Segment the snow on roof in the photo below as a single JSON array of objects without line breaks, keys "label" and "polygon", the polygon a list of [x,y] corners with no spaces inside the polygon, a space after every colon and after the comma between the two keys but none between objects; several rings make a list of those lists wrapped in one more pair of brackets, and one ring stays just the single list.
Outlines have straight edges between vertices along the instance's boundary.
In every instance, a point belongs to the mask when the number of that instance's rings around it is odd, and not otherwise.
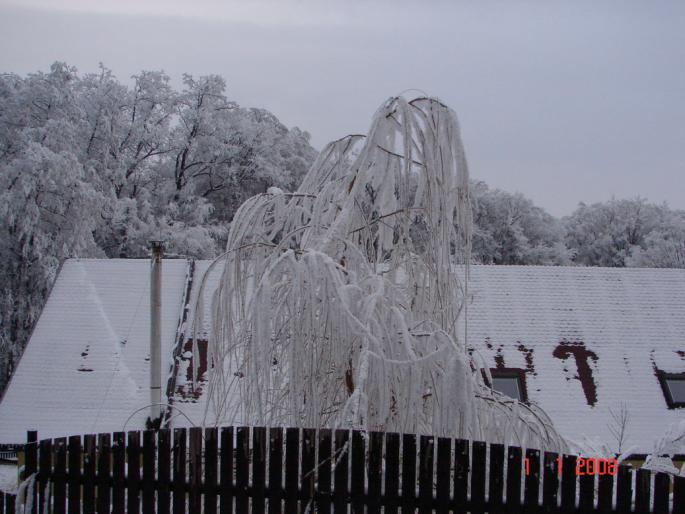
[{"label": "snow on roof", "polygon": [[[127,419],[135,410],[149,403],[149,260],[108,260],[74,259],[65,262],[19,364],[0,404],[0,443],[24,442],[27,430],[37,429],[40,437],[54,437],[82,433],[121,431]],[[181,260],[165,260],[163,265],[162,354],[170,356],[176,332],[188,262]],[[144,409],[130,420],[126,428],[142,427],[148,413]]]},{"label": "snow on roof", "polygon": [[[685,373],[685,270],[524,266],[472,266],[469,288],[468,341],[492,368],[525,369],[527,397],[545,409],[565,437],[580,441],[583,436],[596,437],[616,448],[610,428],[612,420],[609,410],[618,411],[624,403],[629,415],[624,449],[634,444],[645,453],[669,423],[684,417],[685,409],[669,410],[656,375],[657,371]],[[0,407],[0,442],[23,441],[27,429],[36,428],[41,436],[119,430],[132,411],[147,404],[148,300],[148,260],[67,261]],[[187,268],[185,261],[163,261],[163,352],[171,356]],[[179,359],[173,403],[197,424],[202,422],[205,406],[204,395],[192,394],[186,381],[190,377],[188,353]],[[209,277],[204,302],[208,317],[211,296],[221,272],[219,265]],[[197,261],[190,298],[194,298],[208,261]],[[146,416],[141,413],[127,425],[140,428]],[[186,421],[180,415],[173,420],[174,426],[183,426]],[[125,365],[114,371],[121,353]],[[126,338],[125,350],[113,343]],[[91,366],[92,372],[77,371],[80,366]],[[80,356],[89,343],[87,358]],[[89,294],[100,301],[86,300]]]}]

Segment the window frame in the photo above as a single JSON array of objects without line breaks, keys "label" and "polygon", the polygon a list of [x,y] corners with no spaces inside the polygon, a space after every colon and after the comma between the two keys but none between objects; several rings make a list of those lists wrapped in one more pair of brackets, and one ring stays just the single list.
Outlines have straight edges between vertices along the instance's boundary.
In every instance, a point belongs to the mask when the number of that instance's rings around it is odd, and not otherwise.
[{"label": "window frame", "polygon": [[[526,370],[519,368],[509,368],[499,367],[497,368],[490,368],[490,374],[492,378],[512,378],[517,379],[521,398],[517,401],[528,404],[528,399],[526,379]],[[493,389],[493,384],[490,382],[489,386]]]},{"label": "window frame", "polygon": [[669,409],[674,409],[685,408],[685,401],[675,401],[671,393],[670,388],[667,382],[669,380],[681,380],[685,382],[685,372],[673,373],[668,373],[661,370],[657,370],[657,376],[666,402]]}]

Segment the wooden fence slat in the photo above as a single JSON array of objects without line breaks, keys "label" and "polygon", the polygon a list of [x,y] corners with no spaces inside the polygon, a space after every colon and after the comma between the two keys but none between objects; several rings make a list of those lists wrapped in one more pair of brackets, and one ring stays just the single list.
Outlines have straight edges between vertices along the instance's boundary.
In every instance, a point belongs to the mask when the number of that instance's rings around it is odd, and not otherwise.
[{"label": "wooden fence slat", "polygon": [[127,514],[139,514],[140,510],[140,457],[141,453],[140,446],[140,432],[136,431],[129,431],[128,434],[126,453],[127,457],[127,482],[126,486],[127,492]]},{"label": "wooden fence slat", "polygon": [[266,446],[266,429],[263,427],[254,427],[253,432],[252,474],[252,488],[253,492],[252,499],[252,514],[264,514],[265,510],[265,484],[267,451]]},{"label": "wooden fence slat", "polygon": [[332,434],[330,429],[320,429],[318,435],[318,466],[317,479],[319,496],[316,503],[316,511],[320,514],[331,514],[331,494],[332,490],[331,485],[331,459],[332,453],[331,449],[332,439]]},{"label": "wooden fence slat", "polygon": [[[36,473],[38,469],[38,434],[36,430],[27,431],[27,438],[26,443],[24,446],[24,478],[27,478]],[[34,485],[32,496],[34,497],[26,501],[31,501],[34,506],[31,514],[37,513],[36,503],[37,499],[37,492]]]},{"label": "wooden fence slat", "polygon": [[383,445],[384,433],[375,431],[369,433],[369,453],[367,477],[368,477],[368,489],[367,514],[380,514],[381,510],[381,503],[383,463]]},{"label": "wooden fence slat", "polygon": [[66,475],[67,453],[67,442],[66,438],[59,438],[54,440],[55,452],[55,461],[53,474],[54,486],[54,494],[53,498],[54,508],[54,514],[65,514],[66,510]]},{"label": "wooden fence slat", "polygon": [[455,461],[454,484],[454,499],[453,503],[455,510],[460,511],[464,510],[468,499],[468,480],[470,469],[470,452],[468,440],[455,440]]},{"label": "wooden fence slat", "polygon": [[619,465],[617,471],[617,490],[616,509],[618,514],[628,514],[631,512],[632,496],[632,474],[631,467],[626,465]]},{"label": "wooden fence slat", "polygon": [[226,427],[221,429],[220,454],[220,473],[221,477],[220,481],[221,485],[220,498],[220,514],[233,514],[233,497],[234,493],[233,482],[233,462],[234,454],[233,449],[234,431],[233,427]]},{"label": "wooden fence slat", "polygon": [[9,495],[5,495],[6,502],[6,506],[5,511],[8,514],[14,514],[15,512],[15,505],[16,497],[13,495],[7,494]]},{"label": "wooden fence slat", "polygon": [[44,508],[46,497],[50,498],[50,492],[46,487],[51,480],[52,474],[52,440],[47,439],[45,440],[41,440],[39,444],[39,497],[39,510],[40,514],[47,514]]},{"label": "wooden fence slat", "polygon": [[142,479],[142,512],[145,514],[150,513],[154,513],[155,509],[155,477],[156,455],[155,432],[151,430],[147,430],[143,432],[143,457],[142,464],[143,468]]},{"label": "wooden fence slat", "polygon": [[349,462],[350,451],[349,450],[349,431],[345,430],[336,430],[334,434],[335,438],[335,450],[334,457],[335,461],[334,478],[334,510],[335,514],[347,513],[348,509],[348,504],[349,484],[348,480]]},{"label": "wooden fence slat", "polygon": [[579,475],[579,510],[582,512],[589,512],[594,509],[595,489],[595,475],[586,473]]},{"label": "wooden fence slat", "polygon": [[189,500],[189,512],[193,513],[197,513],[201,512],[202,500],[202,431],[202,427],[191,427],[189,431],[189,483],[190,487]]},{"label": "wooden fence slat", "polygon": [[507,511],[513,514],[521,512],[521,490],[522,468],[522,449],[518,447],[513,447],[509,446],[507,452],[507,466],[506,499]]},{"label": "wooden fence slat", "polygon": [[544,452],[543,463],[544,461],[543,482],[543,505],[548,512],[556,508],[557,504],[559,478],[558,459],[557,461],[558,454],[553,452]]},{"label": "wooden fence slat", "polygon": [[572,455],[564,455],[562,459],[561,492],[561,512],[569,514],[575,512],[576,498],[576,484],[577,480],[576,473],[576,456]]},{"label": "wooden fence slat", "polygon": [[6,504],[5,494],[0,489],[0,514],[5,514],[6,510],[5,508]]},{"label": "wooden fence slat", "polygon": [[419,450],[419,514],[429,514],[432,512],[433,486],[434,453],[435,440],[432,436],[421,435],[419,441],[420,445]]},{"label": "wooden fence slat", "polygon": [[98,448],[97,477],[96,481],[97,489],[97,497],[96,506],[98,514],[109,514],[111,508],[112,488],[111,476],[110,471],[112,467],[112,439],[110,434],[98,434]]},{"label": "wooden fence slat", "polygon": [[614,477],[607,473],[607,474],[598,474],[598,502],[597,506],[598,510],[601,514],[610,514],[613,510],[613,487]]},{"label": "wooden fence slat", "polygon": [[654,514],[668,514],[669,507],[670,479],[670,475],[663,473],[655,473],[653,509]]},{"label": "wooden fence slat", "polygon": [[83,439],[83,446],[84,450],[83,455],[83,514],[93,514],[95,511],[95,487],[96,465],[96,436],[93,434],[86,434]]},{"label": "wooden fence slat", "polygon": [[480,513],[485,511],[485,495],[486,473],[486,465],[487,443],[480,441],[474,441],[472,445],[471,489],[471,497],[472,511]]},{"label": "wooden fence slat", "polygon": [[269,444],[268,499],[268,514],[282,514],[282,500],[281,496],[283,485],[282,481],[283,471],[283,432],[281,428],[271,428],[269,431]]},{"label": "wooden fence slat", "polygon": [[384,485],[385,489],[386,506],[384,508],[384,514],[397,514],[398,510],[399,494],[400,450],[400,437],[398,433],[386,433],[385,440],[385,481]]},{"label": "wooden fence slat", "polygon": [[236,514],[247,514],[249,507],[249,498],[248,494],[249,478],[249,464],[250,456],[249,439],[250,433],[248,427],[241,426],[236,429],[236,463],[235,468],[236,472],[235,481]]},{"label": "wooden fence slat", "polygon": [[170,487],[171,469],[171,433],[169,429],[160,429],[157,435],[158,441],[157,464],[158,481],[157,502],[157,514],[170,514],[170,509],[171,491]]},{"label": "wooden fence slat", "polygon": [[217,469],[218,447],[218,433],[216,428],[211,427],[205,429],[205,470],[204,477],[205,483],[204,510],[204,514],[217,514]]},{"label": "wooden fence slat", "polygon": [[439,437],[437,441],[436,482],[436,501],[437,499],[436,512],[439,514],[444,514],[449,513],[451,476],[451,439],[442,437]]},{"label": "wooden fence slat", "polygon": [[524,470],[526,471],[524,481],[524,512],[529,513],[533,513],[539,511],[540,472],[540,451],[533,449],[527,449],[525,453]]},{"label": "wooden fence slat", "polygon": [[285,467],[285,512],[289,514],[298,512],[299,467],[299,440],[300,432],[298,428],[286,428]]},{"label": "wooden fence slat", "polygon": [[504,466],[504,445],[500,444],[490,444],[490,457],[489,484],[488,495],[491,514],[503,513]]},{"label": "wooden fence slat", "polygon": [[309,506],[309,511],[313,512],[313,507],[311,503],[314,497],[315,477],[316,470],[315,465],[316,439],[316,433],[315,429],[304,429],[302,432],[302,482],[301,486],[302,498],[302,510],[305,511]]},{"label": "wooden fence slat", "polygon": [[640,469],[636,472],[635,495],[635,512],[644,513],[648,513],[650,504],[650,486],[651,474],[649,470]]},{"label": "wooden fence slat", "polygon": [[674,476],[673,495],[673,507],[672,511],[674,514],[678,513],[685,512],[685,477]]},{"label": "wooden fence slat", "polygon": [[172,504],[173,514],[185,514],[186,510],[186,494],[185,490],[186,480],[186,452],[187,454],[186,432],[186,428],[176,428],[173,434],[173,476],[172,481],[173,499]]},{"label": "wooden fence slat", "polygon": [[68,490],[67,498],[68,512],[71,514],[79,514],[81,500],[80,496],[81,488],[80,482],[81,470],[81,456],[82,452],[81,443],[81,437],[72,435],[68,439],[68,470],[67,474]]},{"label": "wooden fence slat", "polygon": [[364,514],[365,494],[365,440],[361,431],[355,430],[352,432],[351,447],[351,488],[350,486],[352,514]]},{"label": "wooden fence slat", "polygon": [[407,512],[414,512],[413,508],[416,504],[416,451],[417,447],[416,436],[412,434],[402,434],[401,466],[401,472],[400,476],[402,485],[401,488],[401,496],[402,514],[407,510]]}]

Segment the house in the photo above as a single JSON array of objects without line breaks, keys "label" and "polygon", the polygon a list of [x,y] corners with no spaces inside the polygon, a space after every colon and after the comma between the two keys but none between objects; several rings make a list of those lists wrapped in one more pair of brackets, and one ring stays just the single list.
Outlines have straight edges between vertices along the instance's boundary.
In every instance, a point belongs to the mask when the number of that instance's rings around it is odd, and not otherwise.
[{"label": "house", "polygon": [[[650,453],[654,441],[670,423],[685,417],[685,270],[532,266],[478,266],[472,266],[469,290],[467,338],[470,349],[479,352],[491,368],[494,387],[521,400],[536,402],[547,412],[562,435],[574,441],[593,436],[617,450],[616,429],[623,423],[626,432],[620,448],[637,447],[636,453]],[[126,430],[144,427],[149,399],[150,261],[74,259],[65,262],[25,351],[0,404],[0,444],[23,442],[27,429],[36,429],[41,437]],[[163,393],[174,405],[171,426],[184,426],[201,423],[204,413],[203,381],[206,377],[206,339],[209,326],[199,328],[198,388],[193,390],[189,327],[195,295],[210,261],[163,260],[161,324],[163,365]],[[221,272],[220,264],[207,277],[206,306]]]}]

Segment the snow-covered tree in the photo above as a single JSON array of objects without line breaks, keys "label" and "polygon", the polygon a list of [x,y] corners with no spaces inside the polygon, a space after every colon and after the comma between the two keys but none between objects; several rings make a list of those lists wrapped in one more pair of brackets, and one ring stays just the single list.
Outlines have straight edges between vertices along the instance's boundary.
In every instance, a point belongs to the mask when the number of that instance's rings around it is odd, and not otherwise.
[{"label": "snow-covered tree", "polygon": [[103,65],[97,73],[79,76],[75,68],[56,62],[49,71],[21,77],[9,73],[0,76],[0,245],[0,389],[4,385],[38,315],[61,261],[72,256],[147,257],[149,239],[163,239],[170,254],[197,257],[216,256],[217,242],[225,238],[225,220],[230,220],[238,203],[223,201],[217,193],[240,199],[255,192],[255,184],[294,188],[316,155],[303,131],[287,129],[268,111],[243,109],[225,97],[225,85],[221,77],[185,78],[186,90],[176,93],[163,72],[144,71],[133,77],[133,86],[123,84]]},{"label": "snow-covered tree", "polygon": [[[574,213],[563,220],[566,228],[565,242],[574,255],[573,261],[578,264],[594,266],[658,265],[657,262],[677,262],[678,245],[682,243],[683,215],[670,210],[666,205],[652,204],[641,198],[630,200],[616,200],[588,205],[581,203]],[[649,250],[655,246],[660,246],[661,250]],[[666,256],[659,257],[660,252]],[[668,254],[674,254],[669,259]]]},{"label": "snow-covered tree", "polygon": [[474,261],[485,264],[544,264],[559,265],[568,264],[570,260],[570,253],[563,242],[564,232],[560,222],[541,208],[534,205],[532,201],[519,193],[513,194],[496,189],[490,189],[484,182],[474,182],[472,186],[472,198],[474,223],[473,246]]},{"label": "snow-covered tree", "polygon": [[[347,427],[480,439],[559,450],[566,448],[544,412],[493,392],[485,383],[483,368],[469,356],[459,324],[467,292],[472,224],[467,167],[455,113],[438,100],[391,98],[376,111],[368,137],[350,136],[326,145],[301,185],[292,195],[275,188],[247,200],[237,211],[229,233],[222,278],[214,295],[208,361],[213,363],[209,378],[206,423],[241,423],[272,426]],[[194,327],[203,326],[200,300]]]}]

